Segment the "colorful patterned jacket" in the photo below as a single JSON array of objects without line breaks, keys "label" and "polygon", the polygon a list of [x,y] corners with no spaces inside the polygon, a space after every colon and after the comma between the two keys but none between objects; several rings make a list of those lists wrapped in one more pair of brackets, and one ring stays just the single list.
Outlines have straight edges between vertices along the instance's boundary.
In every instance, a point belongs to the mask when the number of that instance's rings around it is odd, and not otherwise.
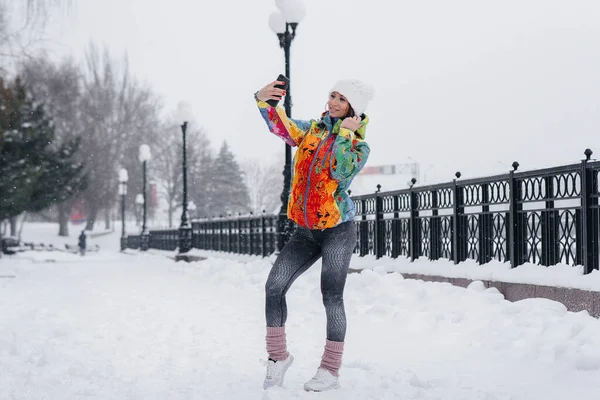
[{"label": "colorful patterned jacket", "polygon": [[288,145],[298,147],[294,157],[294,164],[291,189],[287,212],[290,219],[299,225],[311,229],[324,229],[331,228],[343,222],[353,220],[356,208],[346,192],[352,181],[366,163],[370,150],[368,144],[364,141],[366,128],[369,120],[365,117],[356,133],[346,128],[340,129],[341,119],[333,120],[326,111],[319,120],[304,121],[288,118],[284,109],[279,106],[275,108],[263,101],[257,100],[257,105],[271,132],[283,139]]}]

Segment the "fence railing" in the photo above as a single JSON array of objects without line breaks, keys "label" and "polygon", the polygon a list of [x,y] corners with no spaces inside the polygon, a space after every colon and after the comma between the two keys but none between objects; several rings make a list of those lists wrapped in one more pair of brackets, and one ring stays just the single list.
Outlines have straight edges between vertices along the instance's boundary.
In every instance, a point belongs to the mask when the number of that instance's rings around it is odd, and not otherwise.
[{"label": "fence railing", "polygon": [[[600,170],[600,162],[590,161],[591,151],[586,151],[586,160],[576,164],[534,171],[517,172],[518,163],[513,164],[514,170],[506,174],[476,179],[460,180],[460,172],[452,182],[393,191],[352,197],[356,210],[357,255],[395,258],[403,256],[412,260],[423,257],[433,260],[444,258],[458,263],[471,258],[481,264],[496,260],[509,263],[514,267],[528,262],[548,266],[560,263],[570,265],[583,265],[586,274],[599,267],[599,197],[598,174]],[[194,248],[266,256],[276,251],[277,231],[277,216],[259,216],[196,221],[192,222]],[[173,250],[177,248],[178,229],[150,231],[150,248]],[[127,246],[131,248],[139,248],[140,236],[129,236]]]},{"label": "fence railing", "polygon": [[[277,248],[277,215],[263,215],[259,217],[253,216],[246,216],[234,218],[222,218],[206,220],[192,220],[192,247],[197,249],[229,252],[238,254],[257,255],[265,257],[275,252]],[[174,250],[178,249],[179,229],[162,229],[160,230],[150,230],[150,248],[164,250]],[[139,249],[141,245],[141,235],[127,236],[127,248]]]}]

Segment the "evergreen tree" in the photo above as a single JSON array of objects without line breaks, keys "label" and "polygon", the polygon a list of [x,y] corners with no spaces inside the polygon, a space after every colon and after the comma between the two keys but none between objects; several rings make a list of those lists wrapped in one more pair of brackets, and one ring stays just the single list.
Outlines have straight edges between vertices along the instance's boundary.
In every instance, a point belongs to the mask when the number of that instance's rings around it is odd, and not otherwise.
[{"label": "evergreen tree", "polygon": [[211,176],[212,178],[207,186],[207,199],[211,207],[211,210],[214,216],[221,215],[226,216],[230,213],[236,216],[238,212],[245,213],[249,212],[250,208],[250,200],[247,188],[245,184],[244,174],[229,147],[224,141],[217,157],[211,167]]},{"label": "evergreen tree", "polygon": [[[59,64],[53,62],[46,57],[40,57],[29,59],[22,63],[20,72],[28,92],[36,99],[43,99],[45,112],[52,117],[55,130],[53,145],[63,144],[80,136],[84,132],[80,107],[82,92],[82,75],[81,68],[71,59],[65,59]],[[43,211],[46,216],[51,216],[58,219],[59,227],[59,236],[69,237],[69,223],[71,211],[74,204],[75,197]],[[81,149],[76,156],[79,161],[83,160]]]},{"label": "evergreen tree", "polygon": [[42,105],[30,97],[20,79],[16,79],[12,86],[7,86],[0,78],[0,221],[15,216],[25,211],[40,211],[53,204],[62,202],[84,187],[85,183],[81,165],[74,163],[73,158],[79,146],[79,140],[75,139],[66,142],[58,148],[53,143],[55,136],[52,121],[45,113]]}]

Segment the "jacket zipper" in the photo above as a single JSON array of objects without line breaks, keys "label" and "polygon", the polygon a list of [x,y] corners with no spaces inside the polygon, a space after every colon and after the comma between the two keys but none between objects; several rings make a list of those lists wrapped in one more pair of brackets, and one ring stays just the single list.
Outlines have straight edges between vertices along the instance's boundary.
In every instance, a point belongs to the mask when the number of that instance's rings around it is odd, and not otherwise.
[{"label": "jacket zipper", "polygon": [[315,156],[310,166],[309,171],[307,185],[305,192],[304,201],[304,212],[305,224],[309,229],[313,228],[308,224],[307,209],[307,198],[310,187],[310,185],[311,177],[315,162],[316,162],[319,151],[324,142],[326,142],[330,135],[330,132],[327,132],[327,136],[324,141],[322,139],[317,148]]},{"label": "jacket zipper", "polygon": [[335,138],[334,140],[331,144],[327,149],[323,158],[322,163],[321,161],[321,166],[324,166],[326,162],[328,156],[333,153],[330,153],[331,150],[332,152],[332,148],[335,142]]}]

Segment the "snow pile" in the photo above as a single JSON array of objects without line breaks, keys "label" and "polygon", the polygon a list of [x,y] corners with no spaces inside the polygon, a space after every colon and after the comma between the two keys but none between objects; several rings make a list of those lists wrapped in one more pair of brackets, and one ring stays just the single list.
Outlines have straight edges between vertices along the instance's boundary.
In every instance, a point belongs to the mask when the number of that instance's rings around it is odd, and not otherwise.
[{"label": "snow pile", "polygon": [[475,260],[467,260],[456,265],[452,261],[445,259],[431,261],[423,257],[412,262],[403,256],[397,259],[385,258],[377,259],[373,256],[354,257],[352,268],[359,269],[365,269],[380,268],[388,272],[433,275],[456,278],[465,278],[473,280],[486,280],[551,286],[573,288],[596,291],[600,291],[600,271],[595,270],[590,274],[584,275],[582,266],[572,266],[561,264],[548,267],[528,263],[512,269],[509,263],[504,263],[494,260],[481,266]]}]

